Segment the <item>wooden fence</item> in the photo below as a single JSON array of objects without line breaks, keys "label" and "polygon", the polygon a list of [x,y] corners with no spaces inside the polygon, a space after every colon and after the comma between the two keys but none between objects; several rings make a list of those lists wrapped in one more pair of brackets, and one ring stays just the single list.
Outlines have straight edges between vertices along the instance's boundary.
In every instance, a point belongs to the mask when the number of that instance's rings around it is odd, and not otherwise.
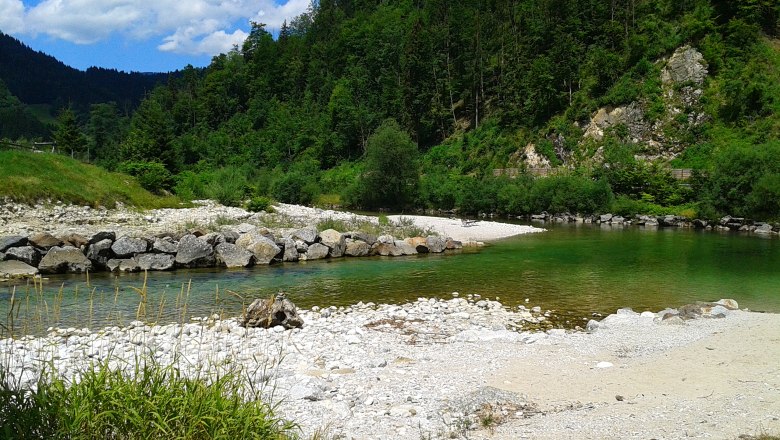
[{"label": "wooden fence", "polygon": [[[493,174],[495,177],[506,176],[512,179],[517,178],[521,173],[521,168],[504,168],[502,169],[493,169]],[[536,177],[547,177],[553,175],[558,171],[554,168],[546,168],[542,167],[540,168],[527,168],[528,173]],[[688,180],[692,174],[692,169],[670,169],[671,176],[678,180]]]}]

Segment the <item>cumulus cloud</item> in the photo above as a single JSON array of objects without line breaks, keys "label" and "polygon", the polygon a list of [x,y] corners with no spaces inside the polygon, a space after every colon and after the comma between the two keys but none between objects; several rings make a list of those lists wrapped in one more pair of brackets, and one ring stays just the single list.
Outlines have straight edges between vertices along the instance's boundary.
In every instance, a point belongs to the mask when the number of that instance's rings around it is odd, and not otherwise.
[{"label": "cumulus cloud", "polygon": [[278,4],[272,0],[44,0],[33,6],[25,7],[20,0],[0,0],[0,10],[7,11],[0,18],[0,29],[10,33],[44,34],[78,44],[90,44],[104,40],[115,34],[142,40],[159,38],[162,43],[157,47],[163,51],[197,55],[223,52],[242,42],[248,35],[236,25],[245,26],[249,20],[263,22],[271,29],[278,29],[285,20],[289,20],[307,10],[310,0],[277,0],[283,3]]},{"label": "cumulus cloud", "polygon": [[4,11],[0,15],[0,31],[9,34],[17,33],[23,30],[24,26],[24,6],[20,0],[0,0],[0,11]]}]

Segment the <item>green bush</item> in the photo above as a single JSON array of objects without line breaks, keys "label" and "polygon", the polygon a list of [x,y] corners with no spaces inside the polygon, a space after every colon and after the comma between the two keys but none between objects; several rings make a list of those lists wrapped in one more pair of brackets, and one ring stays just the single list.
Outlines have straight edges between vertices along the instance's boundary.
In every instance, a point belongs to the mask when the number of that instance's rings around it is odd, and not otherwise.
[{"label": "green bush", "polygon": [[271,190],[273,197],[280,201],[293,204],[308,205],[312,203],[319,190],[316,180],[303,173],[295,171],[291,171],[274,181]]},{"label": "green bush", "polygon": [[263,196],[256,196],[249,200],[247,204],[246,209],[251,212],[258,212],[263,211],[272,212],[272,201],[270,198]]},{"label": "green bush", "polygon": [[163,164],[156,162],[137,162],[129,161],[120,164],[119,171],[136,177],[140,185],[144,188],[158,194],[165,190],[170,189],[173,182],[173,177]]},{"label": "green bush", "polygon": [[205,188],[205,192],[208,198],[215,200],[226,206],[240,206],[250,191],[247,178],[237,167],[225,167],[219,169],[210,176],[208,183]]}]

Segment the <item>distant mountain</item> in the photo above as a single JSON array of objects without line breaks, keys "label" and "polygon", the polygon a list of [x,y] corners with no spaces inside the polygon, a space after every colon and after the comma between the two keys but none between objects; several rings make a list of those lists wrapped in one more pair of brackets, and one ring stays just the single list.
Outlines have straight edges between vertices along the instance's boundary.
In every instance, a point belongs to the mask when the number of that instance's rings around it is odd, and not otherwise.
[{"label": "distant mountain", "polygon": [[150,91],[158,84],[167,80],[169,73],[128,73],[115,70],[92,67],[83,72],[68,66],[51,56],[32,49],[16,39],[0,32],[0,80],[4,81],[9,91],[26,105],[49,104],[53,112],[70,103],[78,111],[85,112],[93,103],[116,102],[121,109],[131,110],[136,107],[145,94]]}]

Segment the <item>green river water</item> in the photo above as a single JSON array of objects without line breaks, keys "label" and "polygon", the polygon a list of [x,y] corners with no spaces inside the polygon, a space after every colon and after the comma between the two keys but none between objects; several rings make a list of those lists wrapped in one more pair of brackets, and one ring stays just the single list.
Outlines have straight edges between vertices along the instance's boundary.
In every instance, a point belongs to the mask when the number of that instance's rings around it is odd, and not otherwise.
[{"label": "green river water", "polygon": [[[347,258],[259,267],[237,271],[219,270],[198,270],[148,273],[146,320],[164,322],[180,321],[217,312],[230,316],[241,314],[242,300],[269,295],[283,289],[299,307],[347,305],[359,302],[400,303],[423,297],[450,298],[453,291],[499,300],[507,305],[541,306],[575,325],[595,313],[608,314],[622,307],[654,311],[691,302],[733,298],[743,307],[763,311],[780,312],[780,243],[778,239],[739,234],[673,229],[612,228],[587,225],[554,225],[545,233],[525,235],[496,242],[479,250],[445,254],[402,257]],[[144,274],[92,274],[89,287],[84,276],[53,276],[44,281],[42,291],[29,284],[0,285],[0,312],[5,319],[5,334],[12,323],[15,334],[38,333],[50,326],[100,327],[135,320],[141,296],[135,289],[143,286]],[[13,320],[9,324],[9,307],[12,294],[16,305]]]}]

